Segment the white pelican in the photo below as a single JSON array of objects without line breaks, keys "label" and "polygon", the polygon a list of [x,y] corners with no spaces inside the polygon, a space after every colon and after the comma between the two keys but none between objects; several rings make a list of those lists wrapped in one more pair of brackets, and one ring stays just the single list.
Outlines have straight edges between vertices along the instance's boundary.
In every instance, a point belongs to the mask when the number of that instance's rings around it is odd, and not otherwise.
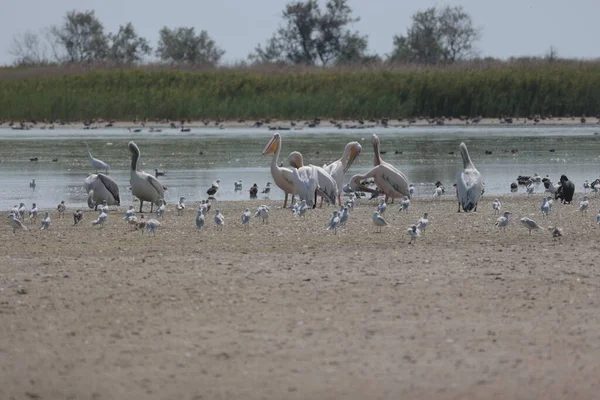
[{"label": "white pelican", "polygon": [[341,192],[342,194],[345,179],[345,175],[347,171],[351,166],[355,160],[360,154],[362,150],[361,145],[355,141],[348,143],[345,147],[344,152],[341,158],[329,164],[323,166],[326,172],[328,172],[335,182],[337,187],[338,195],[338,203],[341,204]]},{"label": "white pelican", "polygon": [[372,220],[375,225],[376,225],[378,233],[379,232],[381,232],[381,228],[388,225],[385,219],[376,211],[375,211],[372,216]]},{"label": "white pelican", "polygon": [[493,202],[492,204],[494,212],[494,214],[499,214],[502,206],[500,200],[496,198]]},{"label": "white pelican", "polygon": [[13,234],[15,234],[17,229],[22,229],[27,231],[28,229],[25,227],[14,213],[10,213],[8,216],[8,221],[10,225],[13,229]]},{"label": "white pelican", "polygon": [[92,168],[94,168],[97,174],[98,170],[104,170],[107,175],[109,169],[110,169],[109,165],[101,160],[97,159],[92,156],[90,148],[86,141],[84,142],[86,146],[89,158]]},{"label": "white pelican", "polygon": [[45,212],[45,217],[42,219],[41,224],[41,230],[48,230],[50,226],[51,220],[48,212]]},{"label": "white pelican", "polygon": [[384,214],[387,208],[387,203],[386,205],[385,199],[380,199],[380,202],[377,208],[377,211],[382,215]]},{"label": "white pelican", "polygon": [[545,219],[548,215],[551,210],[552,199],[551,197],[547,197],[543,199],[541,207],[541,212]]},{"label": "white pelican", "polygon": [[300,216],[304,218],[306,217],[306,213],[309,208],[307,204],[306,200],[302,200],[300,206],[299,205],[297,212],[293,215],[296,216]]},{"label": "white pelican", "polygon": [[267,182],[265,187],[261,192],[262,194],[266,194],[268,195],[270,193],[271,187],[272,182],[271,184],[271,182]]},{"label": "white pelican", "polygon": [[106,200],[107,204],[119,206],[120,204],[120,199],[119,188],[116,182],[107,175],[101,173],[89,175],[84,181],[84,187],[88,195],[87,201],[88,207],[97,210],[98,204],[102,204]]},{"label": "white pelican", "polygon": [[[406,176],[392,165],[386,162],[381,159],[379,147],[380,141],[377,135],[373,133],[372,142],[374,149],[374,168],[362,175],[354,175],[350,181],[350,186],[354,191],[358,190],[376,194],[385,194],[386,204],[389,198],[392,198],[392,204],[394,198],[398,198],[406,196],[410,197],[409,186],[408,180]],[[360,182],[372,177],[378,189],[371,189],[365,185],[361,185]]]},{"label": "white pelican", "polygon": [[348,206],[343,206],[339,215],[340,217],[340,225],[343,226],[345,225],[349,217],[349,210]]},{"label": "white pelican", "polygon": [[135,212],[134,207],[133,205],[130,205],[123,218],[126,222],[130,222],[131,219],[135,216]]},{"label": "white pelican", "polygon": [[295,192],[301,199],[305,199],[309,207],[316,208],[316,202],[317,194],[325,198],[330,203],[335,205],[337,194],[337,185],[333,179],[323,168],[313,165],[304,165],[303,161],[303,157],[301,153],[294,151],[288,157],[289,164],[293,167],[293,179]]},{"label": "white pelican", "polygon": [[154,219],[149,219],[146,223],[146,229],[148,233],[153,233],[155,234],[157,229],[161,226],[161,223],[158,221]]},{"label": "white pelican", "polygon": [[540,230],[541,228],[533,219],[526,217],[524,217],[520,219],[520,222],[529,230],[529,234],[531,235],[531,231],[534,230]]},{"label": "white pelican", "polygon": [[462,209],[466,212],[475,211],[477,210],[477,204],[483,188],[481,175],[472,162],[465,144],[461,143],[459,147],[463,161],[463,170],[459,175],[457,183],[457,192],[459,203],[458,213]]},{"label": "white pelican", "polygon": [[146,201],[151,203],[151,213],[153,210],[153,204],[160,205],[159,200],[164,199],[164,191],[167,189],[159,182],[157,178],[150,174],[138,170],[138,162],[140,155],[140,151],[137,145],[132,141],[127,144],[132,156],[130,170],[130,183],[132,190],[132,194],[140,200],[140,213],[142,212],[143,202]]},{"label": "white pelican", "polygon": [[185,197],[180,197],[179,202],[176,207],[177,211],[177,213],[180,217],[183,213],[183,212],[185,209],[186,208],[184,203]]},{"label": "white pelican", "polygon": [[216,213],[214,219],[215,224],[216,228],[222,230],[225,223],[225,220],[223,214],[222,215],[219,209],[216,209]]},{"label": "white pelican", "polygon": [[429,222],[428,218],[428,214],[426,211],[423,216],[417,223],[417,229],[421,231],[425,231],[427,229]]},{"label": "white pelican", "polygon": [[163,199],[161,199],[160,198],[159,203],[160,204],[156,211],[156,214],[158,218],[162,217],[166,209],[166,207]]},{"label": "white pelican", "polygon": [[35,223],[38,215],[38,210],[36,204],[37,203],[33,203],[29,215],[29,219],[33,221]]},{"label": "white pelican", "polygon": [[587,214],[587,210],[589,205],[589,200],[587,196],[583,196],[583,197],[580,201],[579,205],[579,209],[582,213],[582,215],[585,214]]},{"label": "white pelican", "polygon": [[289,193],[292,194],[292,202],[295,191],[292,169],[280,167],[278,160],[281,148],[281,136],[279,133],[275,133],[270,141],[264,149],[262,153],[264,155],[274,153],[270,167],[272,176],[275,183],[285,194],[285,196],[283,208],[286,208]]},{"label": "white pelican", "polygon": [[22,220],[20,221],[24,222],[26,208],[24,203],[20,203],[18,210],[18,217]]},{"label": "white pelican", "polygon": [[267,206],[259,206],[254,216],[255,217],[259,217],[262,219],[262,223],[268,223],[269,214],[269,210]]},{"label": "white pelican", "polygon": [[57,207],[58,212],[59,216],[59,218],[64,218],[64,213],[66,210],[66,205],[64,199]]},{"label": "white pelican", "polygon": [[561,228],[555,227],[548,227],[548,229],[551,233],[554,241],[557,237],[560,241],[560,239],[563,235],[563,232]]},{"label": "white pelican", "polygon": [[102,210],[101,209],[98,218],[92,222],[92,225],[101,225],[102,228],[104,225],[107,221],[108,215]]},{"label": "white pelican", "polygon": [[[241,220],[242,225],[243,225],[247,228],[251,219],[252,215],[249,208],[246,208],[244,212],[242,213]],[[257,213],[258,215],[258,210]]]},{"label": "white pelican", "polygon": [[197,213],[196,220],[196,225],[197,229],[202,229],[204,226],[205,219],[204,217],[203,210],[204,209],[200,208]]},{"label": "white pelican", "polygon": [[334,230],[334,234],[337,234],[337,229],[340,224],[340,221],[339,214],[338,210],[334,210],[331,218],[328,224],[327,230]]},{"label": "white pelican", "polygon": [[83,214],[81,210],[78,209],[73,213],[74,225],[78,224],[83,218]]},{"label": "white pelican", "polygon": [[494,226],[500,229],[506,230],[506,228],[510,221],[509,219],[509,215],[512,214],[508,211],[505,211],[503,216],[500,216],[497,220]]},{"label": "white pelican", "polygon": [[400,204],[399,211],[405,211],[409,208],[410,204],[410,199],[407,197],[409,196],[405,196],[403,200],[402,200]]},{"label": "white pelican", "polygon": [[418,227],[418,226],[413,224],[408,228],[407,232],[411,238],[408,244],[412,244],[413,240],[416,242],[417,238],[421,236],[420,230]]}]

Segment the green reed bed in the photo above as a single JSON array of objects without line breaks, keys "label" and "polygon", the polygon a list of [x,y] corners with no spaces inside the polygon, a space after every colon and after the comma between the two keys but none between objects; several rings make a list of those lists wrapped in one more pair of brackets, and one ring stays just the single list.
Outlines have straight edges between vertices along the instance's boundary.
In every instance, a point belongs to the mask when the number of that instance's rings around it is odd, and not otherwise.
[{"label": "green reed bed", "polygon": [[294,69],[271,71],[251,69],[222,69],[198,71],[167,70],[156,68],[85,70],[70,69],[65,73],[55,70],[44,73],[44,69],[26,70],[0,70],[0,119],[18,120],[37,119],[58,119],[70,121],[98,118],[121,120],[137,118],[192,118],[256,119],[261,118],[304,119],[317,117],[343,119],[422,116],[481,116],[485,117],[547,115],[596,115],[600,113],[600,63],[583,63],[562,64],[508,65],[497,67],[472,67],[380,69]]}]

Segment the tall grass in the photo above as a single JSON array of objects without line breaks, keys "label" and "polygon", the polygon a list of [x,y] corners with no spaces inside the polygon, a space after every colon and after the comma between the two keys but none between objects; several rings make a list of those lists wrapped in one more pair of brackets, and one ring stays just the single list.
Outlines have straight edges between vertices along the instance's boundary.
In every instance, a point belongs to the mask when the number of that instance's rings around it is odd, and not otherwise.
[{"label": "tall grass", "polygon": [[192,118],[254,119],[265,118],[298,119],[320,117],[341,119],[424,116],[481,116],[485,117],[547,115],[595,115],[600,113],[600,62],[575,62],[555,63],[529,62],[523,63],[466,64],[442,68],[395,67],[322,69],[318,68],[228,68],[201,70],[185,70],[159,66],[125,69],[106,67],[50,67],[25,69],[13,68],[0,69],[0,119],[19,120],[81,120],[93,118],[128,120],[135,118]]}]

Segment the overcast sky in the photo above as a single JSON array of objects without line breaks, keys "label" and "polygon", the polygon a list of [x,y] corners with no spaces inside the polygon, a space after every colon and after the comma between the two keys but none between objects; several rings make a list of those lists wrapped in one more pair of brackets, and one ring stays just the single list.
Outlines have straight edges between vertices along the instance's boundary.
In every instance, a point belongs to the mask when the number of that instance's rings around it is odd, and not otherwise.
[{"label": "overcast sky", "polygon": [[[600,0],[457,0],[450,2],[441,2],[417,0],[348,0],[356,15],[361,18],[354,28],[369,36],[370,51],[380,54],[391,53],[393,35],[406,32],[412,13],[436,5],[462,5],[482,32],[482,39],[477,45],[481,55],[504,58],[523,55],[543,55],[550,46],[554,46],[562,57],[593,58],[600,57],[600,25],[598,21]],[[265,43],[281,22],[281,12],[289,0],[175,0],[159,1],[137,0],[0,0],[1,9],[5,10],[0,27],[0,64],[10,64],[14,59],[8,52],[14,35],[29,30],[36,32],[52,24],[60,24],[65,13],[70,10],[94,10],[108,32],[116,32],[120,24],[131,21],[140,35],[146,37],[155,48],[160,27],[194,26],[197,30],[205,29],[218,45],[226,51],[223,61],[229,62],[246,58],[258,43]],[[322,6],[326,0],[319,0]]]}]

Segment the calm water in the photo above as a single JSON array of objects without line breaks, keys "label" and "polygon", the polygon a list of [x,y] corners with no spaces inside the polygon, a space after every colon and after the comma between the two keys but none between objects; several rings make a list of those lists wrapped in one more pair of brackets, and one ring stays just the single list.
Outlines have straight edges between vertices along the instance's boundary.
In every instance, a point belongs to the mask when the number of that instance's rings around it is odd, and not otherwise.
[{"label": "calm water", "polygon": [[[41,208],[54,208],[63,198],[70,207],[87,207],[83,181],[92,171],[83,142],[87,140],[94,156],[111,165],[110,175],[119,183],[123,206],[133,201],[129,186],[129,170],[130,154],[127,148],[128,140],[134,140],[141,149],[141,169],[152,174],[155,167],[167,172],[160,180],[169,187],[166,198],[172,204],[182,195],[190,202],[206,198],[206,190],[215,179],[222,180],[217,200],[224,201],[248,198],[248,189],[255,181],[261,188],[271,179],[269,167],[272,156],[262,156],[261,152],[274,133],[266,129],[246,128],[216,130],[200,128],[188,133],[167,129],[160,133],[131,133],[124,129],[89,130],[69,129],[16,131],[0,128],[0,170],[2,174],[0,189],[0,210],[6,210],[23,200],[29,208],[34,201]],[[556,181],[563,172],[576,183],[577,190],[581,192],[583,180],[597,178],[600,174],[600,134],[600,126],[580,127],[437,127],[381,128],[360,130],[314,129],[281,132],[283,140],[280,161],[295,149],[304,154],[305,162],[320,165],[341,157],[346,142],[357,140],[363,145],[363,152],[348,174],[366,172],[373,164],[373,152],[370,138],[372,133],[378,133],[382,143],[383,158],[404,172],[417,187],[417,195],[432,195],[433,182],[440,180],[450,188],[462,166],[457,144],[463,141],[467,144],[474,162],[484,177],[487,193],[510,193],[509,186],[519,175],[548,174]],[[283,199],[283,194],[276,186],[270,195],[270,199]],[[235,193],[233,183],[239,179],[243,181],[243,191]],[[32,179],[36,179],[36,190],[28,188]],[[30,162],[31,157],[38,157],[38,162]],[[518,149],[517,153],[511,153],[510,149]],[[486,156],[485,150],[493,152]]]}]

